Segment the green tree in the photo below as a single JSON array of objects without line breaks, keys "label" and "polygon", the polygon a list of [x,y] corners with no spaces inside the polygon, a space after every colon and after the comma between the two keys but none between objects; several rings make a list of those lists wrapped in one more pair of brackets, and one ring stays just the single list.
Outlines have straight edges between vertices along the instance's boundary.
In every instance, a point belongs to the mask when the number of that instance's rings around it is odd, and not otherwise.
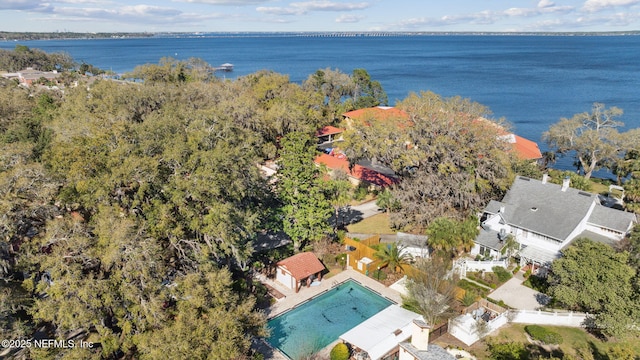
[{"label": "green tree", "polygon": [[180,281],[173,291],[175,302],[168,310],[171,314],[171,320],[166,324],[136,336],[135,341],[142,359],[175,358],[206,359],[216,359],[223,360],[240,357],[248,353],[250,345],[250,336],[265,336],[264,319],[262,315],[252,311],[254,303],[254,299],[241,299],[230,291],[232,280],[228,271],[211,269],[201,273],[189,274]]},{"label": "green tree", "polygon": [[298,252],[305,243],[316,240],[328,234],[330,230],[329,220],[332,210],[331,205],[324,193],[319,170],[314,163],[315,147],[312,138],[306,134],[293,132],[286,135],[282,140],[281,156],[278,163],[280,167],[278,174],[278,194],[283,204],[282,209],[283,213],[284,231],[290,236],[294,243],[294,247]]},{"label": "green tree", "polygon": [[492,360],[524,360],[529,358],[527,350],[523,344],[519,342],[512,342],[514,341],[504,342],[492,341],[488,343],[489,352]]},{"label": "green tree", "polygon": [[404,272],[403,267],[411,263],[413,259],[410,253],[405,251],[406,247],[395,243],[383,245],[374,255],[381,263],[381,267],[387,267],[391,268],[393,272]]},{"label": "green tree", "polygon": [[381,208],[385,210],[387,214],[392,210],[397,210],[400,206],[397,200],[394,199],[392,191],[388,187],[378,193],[376,200],[376,205]]},{"label": "green tree", "polygon": [[635,275],[634,269],[627,264],[628,252],[617,253],[610,245],[598,243],[583,238],[577,240],[570,246],[563,251],[563,257],[554,261],[552,265],[552,272],[549,280],[551,285],[549,289],[550,294],[559,302],[573,309],[585,311],[595,315],[595,321],[605,334],[615,336],[627,333],[634,322],[635,305],[634,307],[632,280]]},{"label": "green tree", "polygon": [[353,88],[353,108],[356,109],[367,108],[382,105],[387,105],[388,99],[386,92],[384,91],[380,82],[371,80],[370,74],[364,69],[354,69],[352,74]]},{"label": "green tree", "polygon": [[340,218],[341,210],[350,202],[353,189],[351,182],[346,178],[346,174],[337,172],[337,175],[323,184],[325,191],[327,200],[328,199],[334,210],[334,234],[337,234],[337,230],[343,223],[341,216]]},{"label": "green tree", "polygon": [[463,219],[481,208],[488,200],[502,195],[511,182],[511,144],[499,140],[502,130],[496,123],[483,119],[490,112],[484,106],[459,98],[445,99],[433,93],[424,92],[419,95],[413,93],[397,106],[408,114],[406,118],[388,119],[372,119],[362,123],[356,123],[344,133],[347,155],[350,160],[373,159],[395,171],[402,181],[391,190],[400,206],[389,214],[391,222],[396,228],[408,228],[416,232],[422,232],[435,218],[444,217]]},{"label": "green tree", "polygon": [[344,99],[353,95],[354,85],[351,77],[337,69],[333,70],[329,68],[318,70],[304,81],[303,88],[312,90],[322,95],[324,99],[325,113],[332,121],[339,119],[340,115],[345,111]]},{"label": "green tree", "polygon": [[461,251],[468,251],[473,245],[473,241],[478,234],[478,219],[472,216],[462,221],[443,217],[435,219],[427,228],[426,233],[428,236],[428,243],[430,247],[443,253],[455,255]]},{"label": "green tree", "polygon": [[594,103],[590,113],[585,112],[576,114],[571,119],[563,118],[557,123],[551,126],[548,131],[543,134],[545,141],[560,154],[573,154],[576,158],[579,169],[583,171],[584,177],[588,180],[595,170],[616,160],[622,150],[622,138],[616,128],[623,127],[623,123],[614,119],[622,115],[622,110],[616,107],[606,109],[603,103]]}]

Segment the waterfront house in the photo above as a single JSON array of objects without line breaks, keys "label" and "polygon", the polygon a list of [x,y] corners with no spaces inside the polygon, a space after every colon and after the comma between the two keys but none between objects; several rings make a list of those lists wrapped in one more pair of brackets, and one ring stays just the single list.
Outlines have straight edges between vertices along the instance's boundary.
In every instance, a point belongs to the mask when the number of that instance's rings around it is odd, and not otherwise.
[{"label": "waterfront house", "polygon": [[335,144],[343,141],[342,134],[345,130],[332,126],[325,126],[316,132],[317,143],[318,149],[324,153],[318,156],[313,160],[317,166],[324,166],[330,174],[336,171],[341,171],[345,173],[352,184],[356,186],[362,184],[373,189],[381,189],[397,182],[394,171],[387,168],[373,163],[369,161],[362,161],[352,166],[343,151]]},{"label": "waterfront house", "polygon": [[31,86],[33,83],[43,79],[47,81],[57,81],[61,74],[56,71],[44,71],[36,70],[30,67],[23,70],[21,70],[15,73],[9,73],[3,74],[3,77],[10,79],[14,78],[18,80],[21,85],[27,86]]},{"label": "waterfront house", "polygon": [[604,243],[613,244],[623,239],[637,222],[635,214],[604,206],[605,200],[599,195],[571,188],[569,178],[564,179],[562,185],[550,183],[546,173],[541,180],[518,176],[502,200],[490,202],[483,211],[480,220],[482,229],[470,254],[494,258],[502,257],[501,251],[509,235],[515,239],[519,250],[517,254],[522,265],[531,264],[535,267],[547,267],[554,260],[561,256],[561,251],[577,238],[585,238]]},{"label": "waterfront house", "polygon": [[[343,117],[348,128],[351,128],[356,121],[365,123],[371,119],[375,119],[381,121],[395,122],[400,129],[414,125],[410,120],[409,114],[402,110],[394,107],[382,106],[378,106],[370,108],[360,109],[344,113]],[[528,139],[506,131],[502,126],[483,118],[479,118],[472,121],[475,122],[484,122],[498,128],[500,134],[499,138],[512,145],[512,149],[519,158],[525,160],[537,160],[542,158],[541,152],[537,143]]]},{"label": "waterfront house", "polygon": [[380,167],[377,170],[374,165],[369,162],[363,162],[366,164],[358,163],[350,168],[350,164],[345,155],[338,151],[334,150],[328,154],[324,153],[317,156],[314,161],[317,166],[325,166],[330,173],[337,170],[344,172],[348,177],[349,181],[354,185],[364,184],[371,188],[380,189],[389,186],[398,182],[398,181],[391,170]]}]

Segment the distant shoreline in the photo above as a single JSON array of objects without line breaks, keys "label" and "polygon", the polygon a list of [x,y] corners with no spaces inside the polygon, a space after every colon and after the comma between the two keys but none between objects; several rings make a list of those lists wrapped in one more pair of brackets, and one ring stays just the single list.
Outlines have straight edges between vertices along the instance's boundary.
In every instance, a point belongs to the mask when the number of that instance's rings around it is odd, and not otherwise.
[{"label": "distant shoreline", "polygon": [[312,31],[304,32],[129,32],[87,33],[65,32],[12,32],[0,31],[0,40],[7,41],[60,40],[85,39],[125,39],[159,37],[277,37],[372,37],[415,36],[635,36],[640,35],[640,30],[632,31],[588,32],[461,32],[445,32],[367,31],[362,32],[354,31],[332,31],[316,32]]}]

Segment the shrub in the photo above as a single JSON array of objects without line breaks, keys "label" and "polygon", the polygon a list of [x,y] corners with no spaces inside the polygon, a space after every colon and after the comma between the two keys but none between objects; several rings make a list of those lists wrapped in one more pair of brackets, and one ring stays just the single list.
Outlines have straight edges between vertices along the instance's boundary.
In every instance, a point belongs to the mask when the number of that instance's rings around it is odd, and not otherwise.
[{"label": "shrub", "polygon": [[519,265],[517,266],[516,266],[512,273],[515,274],[517,274],[521,268]]},{"label": "shrub", "polygon": [[511,273],[502,267],[498,266],[496,266],[492,268],[492,269],[494,273],[497,277],[500,283],[503,283],[511,279],[512,275]]},{"label": "shrub", "polygon": [[540,341],[545,344],[562,344],[563,340],[560,334],[552,331],[540,326],[536,325],[525,325],[525,330],[529,335],[532,339]]},{"label": "shrub", "polygon": [[348,348],[346,344],[342,343],[337,343],[333,348],[330,353],[330,359],[333,360],[348,360],[350,356],[350,353]]},{"label": "shrub", "polygon": [[386,279],[387,275],[386,273],[381,270],[374,270],[373,273],[372,278],[382,281]]},{"label": "shrub", "polygon": [[470,291],[465,291],[465,293],[461,300],[461,303],[465,306],[470,306],[476,301],[476,297],[474,293]]},{"label": "shrub", "polygon": [[368,193],[368,191],[366,187],[362,186],[358,186],[354,192],[353,197],[355,200],[360,201],[365,199]]}]

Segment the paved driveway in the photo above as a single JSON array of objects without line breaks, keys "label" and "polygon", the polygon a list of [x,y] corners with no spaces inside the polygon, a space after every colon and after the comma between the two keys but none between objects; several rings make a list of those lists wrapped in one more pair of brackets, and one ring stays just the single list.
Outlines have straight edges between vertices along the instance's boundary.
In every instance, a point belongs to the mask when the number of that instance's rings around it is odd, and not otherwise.
[{"label": "paved driveway", "polygon": [[[366,218],[382,213],[382,211],[376,204],[376,199],[363,203],[359,205],[351,206],[347,206],[343,207],[340,211],[339,218],[340,225],[346,225],[354,223],[361,221]],[[335,220],[335,216],[332,216],[329,223],[334,224]]]},{"label": "paved driveway", "polygon": [[509,280],[490,294],[488,296],[495,300],[501,300],[511,307],[521,310],[535,310],[545,305],[550,300],[547,296],[526,286],[522,285],[523,280],[521,274],[517,274],[521,276],[515,276]]}]

